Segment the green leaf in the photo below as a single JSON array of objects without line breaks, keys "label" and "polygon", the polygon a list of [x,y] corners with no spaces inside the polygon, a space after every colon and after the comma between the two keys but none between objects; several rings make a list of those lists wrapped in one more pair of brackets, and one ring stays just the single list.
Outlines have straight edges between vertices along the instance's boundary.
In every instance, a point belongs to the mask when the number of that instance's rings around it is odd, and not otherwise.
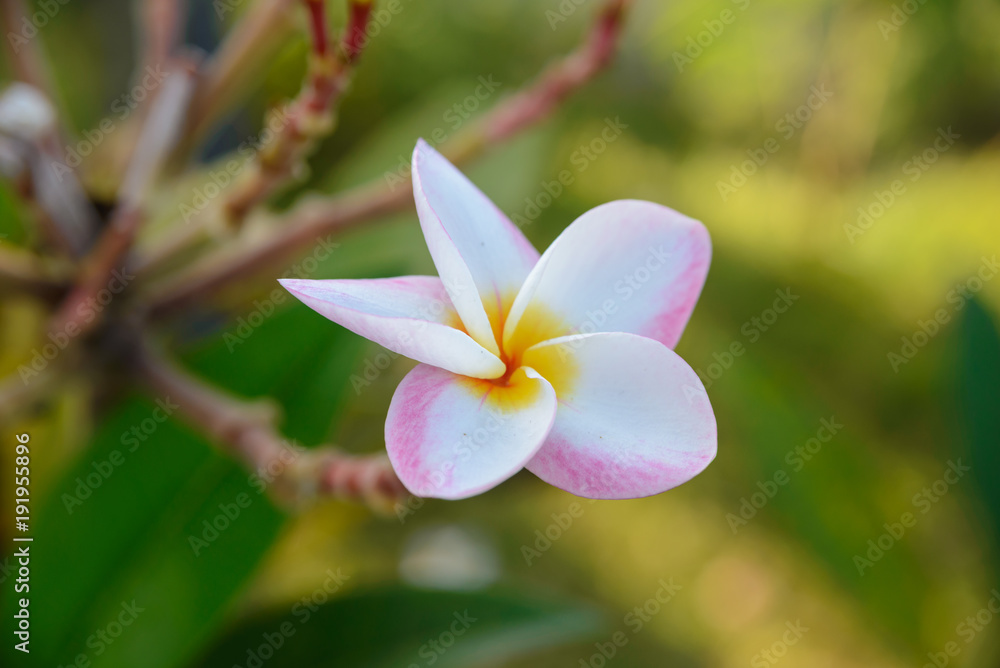
[{"label": "green leaf", "polygon": [[[219,621],[223,607],[252,571],[280,526],[283,518],[249,482],[247,473],[212,449],[202,438],[170,420],[161,421],[162,409],[146,398],[130,398],[105,421],[86,452],[47,499],[41,500],[32,544],[31,608],[33,612],[31,661],[36,665],[68,665],[82,655],[96,667],[142,665],[153,668],[177,665],[195,651]],[[205,539],[205,521],[224,527],[208,534],[208,545],[196,551],[189,542],[192,535]]]},{"label": "green leaf", "polygon": [[[201,435],[169,418],[148,398],[132,397],[110,413],[84,453],[47,498],[40,500],[33,550],[32,609],[39,611],[33,622],[32,662],[36,665],[68,665],[81,656],[96,668],[143,665],[152,668],[167,668],[184,664],[203,646],[224,619],[229,604],[253,572],[283,524],[283,515],[273,507],[264,491],[239,464],[218,453]],[[304,443],[316,443],[326,438],[362,343],[353,336],[299,305],[275,312],[230,352],[220,335],[187,354],[195,371],[232,391],[248,396],[271,394],[283,404],[289,416],[287,434]],[[119,629],[121,614],[129,623]],[[168,396],[158,399],[169,407]]]},{"label": "green leaf", "polygon": [[[363,345],[362,339],[299,304],[295,303],[264,319],[258,327],[243,331],[231,326],[224,338],[216,337],[189,351],[185,358],[200,375],[219,386],[246,397],[270,396],[278,400],[284,410],[284,432],[301,444],[314,445],[326,440],[343,393],[350,390],[349,378]],[[235,344],[231,336],[241,336]]]},{"label": "green leaf", "polygon": [[[791,536],[808,548],[841,584],[862,602],[871,617],[913,648],[918,647],[919,608],[927,578],[916,557],[913,539],[905,536],[861,573],[854,557],[866,558],[869,539],[876,540],[885,532],[884,523],[898,522],[901,513],[915,509],[901,504],[896,514],[882,512],[879,500],[881,463],[871,455],[873,447],[847,418],[830,409],[799,379],[781,372],[781,363],[773,358],[766,366],[747,356],[713,391],[713,400],[725,405],[729,419],[725,430],[746,440],[741,449],[748,470],[745,479],[754,482],[731,494],[726,513],[741,514],[741,503],[755,495],[767,505],[743,511],[750,516],[746,526],[736,523],[737,532],[752,531],[754,523],[775,521]],[[815,439],[824,424],[841,425],[827,442],[813,440],[813,455],[806,448],[810,439]],[[783,485],[774,482],[779,470],[787,476]]]},{"label": "green leaf", "polygon": [[508,592],[468,593],[425,591],[397,587],[339,597],[313,611],[299,603],[284,614],[249,621],[225,637],[196,664],[203,668],[254,665],[254,657],[265,658],[268,668],[309,666],[315,668],[350,666],[357,668],[385,668],[416,665],[455,666],[492,665],[539,650],[600,633],[604,626],[597,610]]},{"label": "green leaf", "polygon": [[11,243],[20,245],[26,241],[23,206],[6,181],[0,181],[0,244]]},{"label": "green leaf", "polygon": [[1000,522],[1000,487],[997,483],[997,477],[1000,472],[1000,335],[991,316],[977,300],[970,300],[960,330],[958,375],[959,379],[958,394],[963,431],[967,444],[971,476],[988,517],[980,526],[991,528],[994,548],[1000,547],[1000,537],[997,533]]}]

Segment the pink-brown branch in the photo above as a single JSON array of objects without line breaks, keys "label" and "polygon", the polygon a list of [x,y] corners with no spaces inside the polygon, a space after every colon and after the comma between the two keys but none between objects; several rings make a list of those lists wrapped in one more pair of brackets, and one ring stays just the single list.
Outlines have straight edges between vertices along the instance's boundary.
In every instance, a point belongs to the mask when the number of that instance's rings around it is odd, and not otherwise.
[{"label": "pink-brown branch", "polygon": [[[182,272],[153,287],[149,293],[153,313],[164,314],[254,274],[273,269],[275,264],[289,260],[330,232],[348,228],[411,205],[412,195],[407,188],[392,189],[384,180],[380,179],[333,198],[308,200],[298,205],[265,232],[257,231],[253,239],[236,246],[209,253]],[[458,163],[471,159],[490,146],[545,118],[559,102],[591,78],[609,62],[619,38],[629,0],[610,0],[601,10],[583,45],[545,70],[535,81],[520,92],[506,99],[442,148],[446,156]]]},{"label": "pink-brown branch", "polygon": [[284,120],[271,143],[260,150],[245,177],[233,186],[225,202],[223,213],[231,224],[239,226],[252,209],[296,176],[306,156],[318,139],[332,131],[335,124],[335,108],[353,73],[353,66],[360,54],[360,42],[355,35],[363,34],[370,16],[371,0],[350,0],[348,22],[338,48],[331,53],[325,10],[325,0],[304,0],[308,12],[312,45],[306,82],[298,97],[287,105],[282,115]]},{"label": "pink-brown branch", "polygon": [[140,225],[144,218],[143,202],[145,195],[173,144],[188,104],[194,67],[189,63],[181,65],[170,74],[145,123],[130,163],[130,169],[120,189],[118,203],[107,226],[91,252],[85,259],[76,284],[51,320],[49,329],[51,333],[63,333],[71,337],[79,336],[96,327],[101,321],[92,305],[98,301],[98,295],[115,280],[121,283],[128,283],[130,278],[116,276],[116,272],[122,271]]},{"label": "pink-brown branch", "polygon": [[622,29],[625,13],[630,0],[615,0],[606,4],[600,11],[598,17],[581,48],[545,71],[532,86],[507,99],[504,104],[486,119],[481,130],[484,142],[491,143],[499,142],[540,118],[544,118],[565,98],[591,79],[610,62],[614,54]]},{"label": "pink-brown branch", "polygon": [[204,432],[227,453],[240,460],[251,470],[273,485],[272,490],[276,497],[287,502],[299,503],[323,496],[331,496],[365,502],[377,508],[388,509],[394,501],[410,496],[392,469],[385,455],[350,455],[329,447],[305,450],[285,439],[275,428],[279,412],[271,400],[248,401],[235,397],[208,385],[164,357],[148,339],[140,335],[135,346],[134,367],[139,376],[157,395],[178,405],[179,416]]},{"label": "pink-brown branch", "polygon": [[202,70],[192,100],[191,110],[180,141],[170,161],[178,168],[193,148],[227,113],[236,107],[259,76],[259,72],[292,32],[294,28],[294,6],[303,0],[257,0],[241,16]]},{"label": "pink-brown branch", "polygon": [[69,285],[71,267],[63,260],[41,256],[28,250],[0,244],[0,292],[11,288],[18,291],[30,292],[44,296],[56,295]]},{"label": "pink-brown branch", "polygon": [[186,0],[144,0],[140,17],[140,26],[144,51],[142,59],[136,69],[136,74],[140,76],[149,67],[154,67],[170,61],[181,38],[187,13]]},{"label": "pink-brown branch", "polygon": [[1,0],[0,5],[0,16],[3,20],[2,24],[4,39],[15,79],[29,84],[42,91],[55,104],[58,100],[53,83],[53,79],[47,60],[42,52],[39,40],[21,35],[23,25],[30,25],[30,15],[25,0]]}]

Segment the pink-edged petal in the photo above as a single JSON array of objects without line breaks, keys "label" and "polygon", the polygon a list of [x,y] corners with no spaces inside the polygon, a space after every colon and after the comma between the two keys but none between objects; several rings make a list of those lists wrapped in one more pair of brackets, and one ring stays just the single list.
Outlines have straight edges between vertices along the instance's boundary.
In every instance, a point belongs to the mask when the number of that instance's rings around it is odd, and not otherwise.
[{"label": "pink-edged petal", "polygon": [[503,340],[505,350],[522,350],[535,343],[570,334],[600,332],[626,332],[652,338],[674,348],[692,312],[706,278],[711,256],[711,241],[703,224],[656,203],[625,199],[598,206],[579,217],[549,247],[526,280],[506,319]]},{"label": "pink-edged petal", "polygon": [[523,282],[539,258],[539,254],[519,230],[469,179],[424,141],[419,140],[413,154],[412,173],[415,202],[423,233],[435,265],[469,334],[490,351],[499,355],[498,343],[504,317]]},{"label": "pink-edged petal", "polygon": [[362,336],[406,357],[473,378],[494,378],[504,375],[506,367],[497,356],[485,349],[464,332],[457,328],[461,323],[439,278],[426,276],[409,276],[389,279],[335,280],[279,279],[279,283],[303,303],[327,318]]},{"label": "pink-edged petal", "polygon": [[603,499],[637,498],[657,494],[685,482],[704,470],[716,455],[717,435],[714,413],[699,377],[676,353],[658,341],[626,333],[598,333],[564,337],[536,345],[525,352],[523,360],[554,385],[559,401],[558,415],[545,443],[526,468],[548,483],[580,496]]},{"label": "pink-edged petal", "polygon": [[466,498],[490,489],[520,471],[538,450],[552,425],[556,412],[556,396],[551,385],[531,369],[522,367],[513,373],[507,386],[461,377],[431,366],[419,365],[405,377],[394,394],[388,413],[385,432],[387,453],[396,473],[410,492],[417,496],[450,499]]}]

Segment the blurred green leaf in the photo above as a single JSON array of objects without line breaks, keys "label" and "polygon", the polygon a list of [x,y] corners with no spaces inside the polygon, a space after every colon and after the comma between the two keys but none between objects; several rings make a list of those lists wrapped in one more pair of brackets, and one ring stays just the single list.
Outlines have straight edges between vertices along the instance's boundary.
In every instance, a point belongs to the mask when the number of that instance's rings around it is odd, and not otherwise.
[{"label": "blurred green leaf", "polygon": [[997,477],[1000,472],[1000,335],[991,316],[977,300],[971,300],[960,327],[959,380],[958,397],[963,430],[968,446],[972,478],[989,517],[982,525],[991,529],[994,548],[998,547],[998,528],[1000,524],[1000,487],[997,483]]},{"label": "blurred green leaf", "polygon": [[596,609],[507,592],[463,593],[391,588],[354,594],[333,601],[313,611],[298,603],[286,614],[251,621],[230,633],[196,663],[203,668],[254,665],[254,657],[264,660],[269,668],[309,666],[315,668],[350,666],[354,668],[397,668],[401,666],[450,666],[495,665],[506,660],[599,633],[604,626]]},{"label": "blurred green leaf", "polygon": [[13,193],[9,184],[5,181],[0,180],[0,244],[7,243],[23,244],[26,237],[25,231],[23,205],[17,196]]},{"label": "blurred green leaf", "polygon": [[[32,605],[45,612],[32,627],[37,648],[31,658],[42,664],[71,662],[82,653],[95,667],[144,665],[154,668],[183,664],[208,638],[224,617],[227,604],[250,575],[280,529],[284,519],[242,467],[216,452],[202,437],[170,420],[163,421],[155,403],[143,398],[131,398],[113,412],[99,430],[90,447],[42,505],[37,524]],[[220,334],[189,353],[191,365],[208,379],[247,397],[262,394],[269,388],[288,411],[288,435],[308,444],[325,440],[361,346],[354,336],[298,305],[266,312],[257,327],[244,331],[237,345]],[[119,614],[134,604],[141,612],[113,639]],[[53,549],[55,545],[81,546],[75,554]],[[170,406],[169,397],[159,398],[163,405]]]},{"label": "blurred green leaf", "polygon": [[[32,665],[70,664],[82,655],[95,666],[173,666],[188,657],[211,632],[226,602],[251,572],[281,525],[281,515],[248,482],[247,474],[229,460],[215,453],[201,437],[169,420],[161,422],[162,411],[148,399],[130,398],[103,423],[89,448],[48,498],[41,500],[32,546]],[[206,538],[204,522],[214,522],[221,528],[208,532],[205,546],[195,551],[190,537]],[[244,507],[233,507],[243,493]]]},{"label": "blurred green leaf", "polygon": [[[739,309],[720,309],[724,332],[735,338],[711,343],[689,342],[700,350],[688,356],[695,368],[724,373],[707,387],[720,420],[720,452],[730,452],[725,470],[732,480],[723,493],[727,515],[724,521],[740,535],[754,532],[756,523],[776,522],[782,533],[808,550],[838,582],[859,600],[870,618],[911,649],[919,649],[919,607],[927,577],[914,553],[915,545],[904,538],[861,576],[854,562],[855,555],[865,555],[868,539],[877,539],[885,530],[882,524],[899,518],[883,511],[884,462],[871,442],[878,429],[852,407],[856,399],[869,400],[871,388],[890,382],[868,364],[862,367],[864,387],[855,391],[858,370],[844,361],[842,347],[850,347],[857,359],[878,359],[890,340],[879,337],[862,313],[845,310],[830,296],[814,286],[790,286],[791,293],[801,297],[773,326],[751,338],[739,323],[773,304],[776,286],[787,285],[780,276],[762,277],[730,257],[716,268],[703,307],[718,309],[718,302],[746,304]],[[835,435],[814,454],[800,452],[824,425],[838,425]],[[765,499],[765,506],[744,511],[752,517],[742,524],[741,510],[754,494]],[[744,354],[724,359],[734,340],[744,345]],[[779,470],[786,476],[784,486],[773,482]],[[909,497],[903,492],[899,513],[913,509],[904,507]],[[801,340],[810,340],[811,348],[801,348]]]},{"label": "blurred green leaf", "polygon": [[[781,375],[774,366],[768,372],[752,357],[740,361],[742,369],[720,386],[731,411],[727,429],[740,434],[750,444],[745,455],[759,481],[729,504],[729,512],[738,513],[742,498],[768,495],[764,488],[770,485],[774,495],[756,515],[777,519],[796,540],[809,548],[839,582],[861,600],[872,617],[914,648],[918,648],[919,606],[925,577],[913,551],[915,546],[904,537],[861,575],[855,563],[855,555],[866,556],[868,539],[877,539],[885,530],[882,523],[898,521],[899,515],[882,514],[879,502],[881,480],[878,463],[871,460],[870,448],[856,426],[826,407],[810,390]],[[814,439],[823,424],[840,424],[836,434],[814,455],[800,455],[809,439]],[[788,481],[784,486],[773,483],[778,470],[786,472]],[[900,513],[913,508],[899,506]]]},{"label": "blurred green leaf", "polygon": [[188,350],[184,358],[203,377],[220,386],[245,397],[271,396],[284,408],[284,433],[302,445],[316,445],[326,441],[345,392],[351,389],[350,376],[356,369],[359,356],[364,348],[364,340],[297,302],[281,288],[276,288],[282,300],[278,305],[267,296],[259,300],[224,331]]}]

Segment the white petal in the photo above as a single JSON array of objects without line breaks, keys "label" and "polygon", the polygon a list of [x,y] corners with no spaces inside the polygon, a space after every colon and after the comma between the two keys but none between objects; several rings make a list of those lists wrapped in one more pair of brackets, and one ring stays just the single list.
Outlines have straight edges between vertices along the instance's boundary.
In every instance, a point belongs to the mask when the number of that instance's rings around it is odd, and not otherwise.
[{"label": "white petal", "polygon": [[504,350],[522,350],[535,343],[568,334],[599,332],[628,332],[655,339],[672,348],[676,345],[694,307],[707,274],[711,253],[710,240],[705,226],[666,207],[648,202],[630,200],[607,203],[588,211],[570,225],[546,251],[525,282],[510,311],[504,329]]},{"label": "white petal", "polygon": [[485,349],[457,327],[461,323],[440,280],[436,277],[410,276],[386,279],[354,280],[327,280],[281,279],[280,283],[296,297],[315,311],[354,332],[406,357],[460,374],[477,378],[494,378],[504,375],[506,367],[498,357]]},{"label": "white petal", "polygon": [[504,315],[539,256],[537,252],[513,223],[466,177],[421,139],[414,150],[412,170],[415,201],[420,222],[430,253],[454,305],[470,335],[493,353],[499,354],[498,344]]},{"label": "white petal", "polygon": [[527,349],[523,359],[554,385],[559,401],[557,416],[547,440],[526,467],[546,482],[583,497],[607,499],[637,498],[656,494],[681,484],[698,474],[715,458],[717,446],[716,419],[702,384],[696,373],[674,352],[658,341],[626,333],[599,333],[558,338]]},{"label": "white petal", "polygon": [[545,440],[556,414],[556,397],[551,385],[531,369],[523,368],[512,374],[509,385],[503,388],[489,381],[464,378],[427,365],[419,365],[404,378],[394,394],[387,417],[385,435],[388,455],[397,475],[409,491],[418,496],[452,499],[466,498],[490,489],[520,471]]}]

